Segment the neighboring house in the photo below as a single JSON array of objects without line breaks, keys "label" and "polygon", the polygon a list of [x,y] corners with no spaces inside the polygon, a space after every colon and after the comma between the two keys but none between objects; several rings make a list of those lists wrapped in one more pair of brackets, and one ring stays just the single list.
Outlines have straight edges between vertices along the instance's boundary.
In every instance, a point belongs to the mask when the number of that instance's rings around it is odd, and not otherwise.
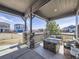
[{"label": "neighboring house", "polygon": [[14,31],[17,32],[24,32],[24,30],[25,26],[22,24],[15,24],[14,27]]},{"label": "neighboring house", "polygon": [[67,27],[65,27],[62,29],[64,33],[65,32],[71,32],[71,33],[75,32],[76,26],[72,25],[71,25]]},{"label": "neighboring house", "polygon": [[0,22],[0,32],[10,32],[10,24],[4,22]]},{"label": "neighboring house", "polygon": [[75,32],[76,28],[76,26],[72,25],[67,27],[69,28],[69,32]]}]

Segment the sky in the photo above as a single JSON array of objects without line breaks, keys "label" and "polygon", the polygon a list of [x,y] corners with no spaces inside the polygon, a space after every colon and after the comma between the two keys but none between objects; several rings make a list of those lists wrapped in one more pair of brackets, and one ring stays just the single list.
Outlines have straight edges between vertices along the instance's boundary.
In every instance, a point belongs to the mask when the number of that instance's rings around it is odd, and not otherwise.
[{"label": "sky", "polygon": [[69,16],[71,17],[61,18],[56,20],[56,23],[59,24],[60,28],[63,29],[61,28],[66,27],[72,25],[76,25],[76,20],[75,22],[76,16]]},{"label": "sky", "polygon": [[[10,24],[11,25],[11,29],[14,29],[14,24],[24,24],[24,23],[23,19],[19,16],[10,15],[5,13],[0,12],[0,22],[5,22]],[[45,29],[46,25],[46,22],[42,19],[40,19],[36,17],[34,17],[32,23],[33,21],[33,28],[34,30],[41,29]],[[30,26],[30,21],[28,17],[27,21],[27,25],[28,31]]]},{"label": "sky", "polygon": [[5,22],[10,24],[10,28],[13,29],[15,28],[13,27],[15,23],[16,24],[24,24],[23,19],[22,21],[21,17],[17,16],[15,16],[8,14],[0,12],[0,22]]},{"label": "sky", "polygon": [[[46,21],[45,23],[44,19],[39,19],[41,18],[34,17],[32,22],[32,26],[34,30],[41,29],[45,29],[46,27]],[[27,19],[27,20],[28,30],[30,26],[30,19]]]},{"label": "sky", "polygon": [[[0,12],[0,22],[5,22],[10,24],[11,26],[12,31],[14,28],[14,24],[24,24],[24,23],[23,19],[19,16],[14,15],[10,15],[5,13]],[[59,23],[60,28],[66,27],[70,25],[75,25],[75,18],[77,17],[74,16],[70,16],[72,17],[68,17],[55,20],[58,25]],[[46,23],[44,19],[39,19],[41,18],[34,17],[32,23],[33,21],[33,29],[37,30],[38,29],[45,29],[46,27]],[[29,24],[30,21],[28,17],[27,22],[27,27],[29,31],[30,22]]]}]

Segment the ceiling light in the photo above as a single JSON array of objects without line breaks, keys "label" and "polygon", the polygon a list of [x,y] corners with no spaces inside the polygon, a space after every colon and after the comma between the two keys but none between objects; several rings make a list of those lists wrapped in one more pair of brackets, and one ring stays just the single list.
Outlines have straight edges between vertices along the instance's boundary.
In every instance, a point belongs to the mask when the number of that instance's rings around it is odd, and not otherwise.
[{"label": "ceiling light", "polygon": [[57,12],[57,9],[54,9],[54,12]]}]

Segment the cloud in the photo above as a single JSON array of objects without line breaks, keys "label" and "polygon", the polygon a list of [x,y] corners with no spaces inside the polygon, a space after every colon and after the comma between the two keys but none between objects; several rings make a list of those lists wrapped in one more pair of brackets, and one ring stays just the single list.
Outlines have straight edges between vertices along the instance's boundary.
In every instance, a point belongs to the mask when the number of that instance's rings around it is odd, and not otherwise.
[{"label": "cloud", "polygon": [[10,24],[15,23],[11,20],[6,18],[7,17],[0,16],[0,22],[5,22]]}]

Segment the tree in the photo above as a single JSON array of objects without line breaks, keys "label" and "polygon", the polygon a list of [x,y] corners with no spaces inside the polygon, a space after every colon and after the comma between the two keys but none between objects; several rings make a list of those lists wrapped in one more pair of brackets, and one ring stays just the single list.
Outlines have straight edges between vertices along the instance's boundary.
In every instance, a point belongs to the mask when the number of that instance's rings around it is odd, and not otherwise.
[{"label": "tree", "polygon": [[49,30],[51,35],[54,34],[60,34],[60,29],[58,23],[57,25],[55,21],[50,21],[48,24],[48,30]]}]

